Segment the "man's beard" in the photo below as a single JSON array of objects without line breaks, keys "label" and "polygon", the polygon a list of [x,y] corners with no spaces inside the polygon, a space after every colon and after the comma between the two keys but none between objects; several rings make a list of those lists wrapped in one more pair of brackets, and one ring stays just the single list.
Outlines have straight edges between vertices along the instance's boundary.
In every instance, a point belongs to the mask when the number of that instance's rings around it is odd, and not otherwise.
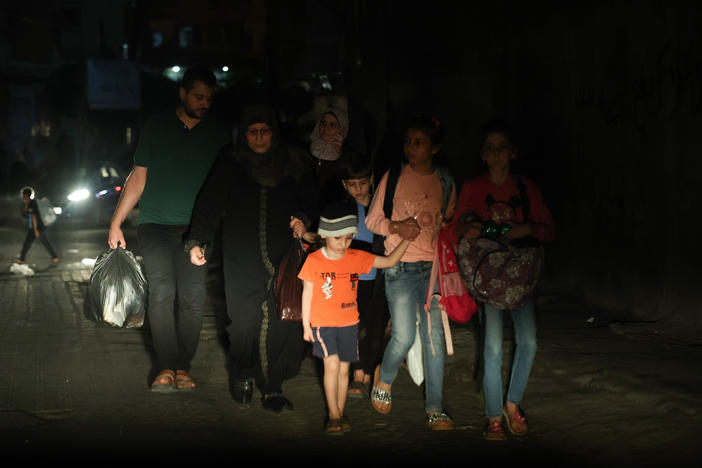
[{"label": "man's beard", "polygon": [[[189,109],[184,105],[182,106],[183,110],[189,118],[198,120],[203,119],[207,112],[207,108],[203,108],[193,111]],[[199,111],[197,110],[202,111],[202,115],[199,115],[195,112]]]}]

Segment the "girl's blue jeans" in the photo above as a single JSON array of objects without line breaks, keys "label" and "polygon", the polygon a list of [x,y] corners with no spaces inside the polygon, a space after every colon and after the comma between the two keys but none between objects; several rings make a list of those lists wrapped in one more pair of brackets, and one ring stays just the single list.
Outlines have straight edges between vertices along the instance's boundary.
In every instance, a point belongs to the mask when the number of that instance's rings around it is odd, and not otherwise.
[{"label": "girl's blue jeans", "polygon": [[442,409],[442,396],[445,343],[440,309],[436,300],[432,300],[430,311],[431,329],[431,342],[428,330],[428,318],[424,308],[426,301],[432,265],[432,262],[421,261],[417,262],[401,262],[397,265],[384,271],[386,294],[392,323],[390,340],[385,350],[379,373],[380,380],[385,383],[392,384],[396,377],[399,369],[414,342],[416,333],[416,313],[420,311],[420,332],[423,348],[425,387],[425,411],[429,412]]},{"label": "girl's blue jeans", "polygon": [[519,310],[504,311],[485,304],[484,376],[483,385],[485,397],[486,417],[495,418],[502,416],[503,400],[502,373],[503,341],[503,316],[505,312],[510,312],[514,323],[515,339],[516,346],[507,396],[507,401],[517,404],[521,402],[529,377],[537,347],[536,338],[536,327],[533,303],[530,301]]}]

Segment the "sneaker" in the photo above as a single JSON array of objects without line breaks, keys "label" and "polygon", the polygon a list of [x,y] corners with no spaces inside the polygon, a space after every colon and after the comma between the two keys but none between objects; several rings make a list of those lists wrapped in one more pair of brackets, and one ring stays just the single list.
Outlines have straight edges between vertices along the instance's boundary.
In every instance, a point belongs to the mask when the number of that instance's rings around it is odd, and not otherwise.
[{"label": "sneaker", "polygon": [[497,421],[489,422],[487,427],[483,432],[483,437],[487,440],[506,440],[507,438],[504,430],[502,426],[502,421]]}]

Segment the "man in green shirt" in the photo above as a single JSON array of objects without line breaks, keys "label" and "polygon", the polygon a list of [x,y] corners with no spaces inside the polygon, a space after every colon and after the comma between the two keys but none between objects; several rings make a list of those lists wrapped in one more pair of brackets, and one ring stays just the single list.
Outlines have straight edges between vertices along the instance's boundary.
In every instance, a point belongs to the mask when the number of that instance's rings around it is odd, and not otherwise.
[{"label": "man in green shirt", "polygon": [[206,268],[192,265],[183,245],[196,197],[220,149],[231,140],[230,131],[206,114],[211,106],[216,80],[214,74],[206,68],[194,67],[186,71],[179,89],[180,105],[175,109],[154,116],[144,125],[134,157],[134,165],[113,216],[108,235],[108,243],[111,248],[127,248],[121,225],[135,205],[139,203],[139,214],[137,222],[137,237],[144,261],[146,277],[149,284],[148,303],[149,322],[156,356],[155,363],[157,375],[151,386],[153,392],[169,392],[183,390],[194,390],[196,386],[189,372],[191,361],[195,354],[199,340],[206,289]]}]

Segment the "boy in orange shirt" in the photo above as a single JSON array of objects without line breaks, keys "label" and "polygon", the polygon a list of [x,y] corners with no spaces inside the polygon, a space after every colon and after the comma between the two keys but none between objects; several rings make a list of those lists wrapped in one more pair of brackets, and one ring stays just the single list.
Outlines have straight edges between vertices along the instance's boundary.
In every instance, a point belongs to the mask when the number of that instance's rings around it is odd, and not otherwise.
[{"label": "boy in orange shirt", "polygon": [[298,276],[303,282],[302,307],[303,339],[313,343],[313,355],[323,360],[324,370],[323,382],[329,414],[326,430],[327,434],[339,434],[350,429],[350,423],[344,414],[349,378],[350,363],[358,360],[358,325],[359,317],[356,300],[359,276],[375,268],[388,268],[397,264],[406,251],[410,241],[405,239],[386,257],[359,250],[348,248],[357,231],[356,207],[346,201],[329,205],[320,216],[318,233],[324,241],[324,246],[308,256]]}]

